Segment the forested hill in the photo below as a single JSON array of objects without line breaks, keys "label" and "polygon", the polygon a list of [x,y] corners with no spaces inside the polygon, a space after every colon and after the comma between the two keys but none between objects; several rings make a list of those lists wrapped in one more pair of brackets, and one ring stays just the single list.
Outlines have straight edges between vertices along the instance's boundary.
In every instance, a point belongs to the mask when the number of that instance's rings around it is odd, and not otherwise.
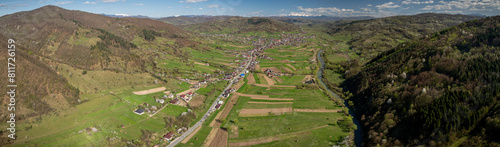
[{"label": "forested hill", "polygon": [[259,17],[253,17],[249,18],[241,17],[233,17],[228,19],[222,20],[212,21],[195,24],[185,25],[181,26],[181,28],[195,32],[208,33],[214,33],[218,34],[222,33],[233,34],[242,34],[252,32],[264,32],[272,34],[274,33],[278,33],[294,31],[299,31],[299,27],[295,25],[288,23],[271,19]]},{"label": "forested hill", "polygon": [[379,55],[372,60],[358,73],[348,78],[344,85],[354,95],[348,100],[353,102],[355,110],[364,126],[366,145],[373,146],[380,144],[391,146],[401,144],[410,146],[417,145],[440,145],[447,146],[454,143],[466,146],[478,146],[485,144],[496,146],[500,145],[500,104],[498,100],[500,92],[500,15],[477,20],[473,20],[441,31],[420,40],[403,43],[392,49]]},{"label": "forested hill", "polygon": [[366,20],[358,20],[349,22],[341,21],[329,24],[329,34],[341,34],[347,36],[352,36],[348,43],[351,47],[350,48],[359,54],[366,57],[371,58],[375,56],[379,53],[395,47],[400,43],[414,39],[417,39],[436,32],[459,24],[471,20],[481,18],[480,16],[457,15],[445,14],[424,13],[424,14],[401,16],[397,16],[374,19]]}]

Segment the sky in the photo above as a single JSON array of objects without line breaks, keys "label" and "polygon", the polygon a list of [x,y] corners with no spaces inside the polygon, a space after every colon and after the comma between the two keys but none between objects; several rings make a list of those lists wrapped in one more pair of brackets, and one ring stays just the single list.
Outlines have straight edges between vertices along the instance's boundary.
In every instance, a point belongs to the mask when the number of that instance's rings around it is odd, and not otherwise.
[{"label": "sky", "polygon": [[129,16],[136,15],[143,15],[151,17],[166,17],[182,15],[220,15],[243,16],[247,17],[252,16],[316,16],[321,15],[347,17],[350,16],[365,16],[382,17],[398,15],[409,15],[432,12],[437,13],[462,14],[500,15],[500,0],[0,0],[0,16],[17,12],[32,10],[47,5],[53,5],[72,10],[79,10],[99,14],[109,14]]}]

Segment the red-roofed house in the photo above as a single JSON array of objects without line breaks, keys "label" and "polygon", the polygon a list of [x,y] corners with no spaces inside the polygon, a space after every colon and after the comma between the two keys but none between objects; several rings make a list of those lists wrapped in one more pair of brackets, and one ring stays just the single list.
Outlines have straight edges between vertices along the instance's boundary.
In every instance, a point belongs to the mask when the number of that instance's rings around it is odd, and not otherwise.
[{"label": "red-roofed house", "polygon": [[166,139],[167,141],[171,141],[169,140],[173,139],[173,137],[174,133],[172,132],[170,132],[168,133],[163,136],[165,140]]}]

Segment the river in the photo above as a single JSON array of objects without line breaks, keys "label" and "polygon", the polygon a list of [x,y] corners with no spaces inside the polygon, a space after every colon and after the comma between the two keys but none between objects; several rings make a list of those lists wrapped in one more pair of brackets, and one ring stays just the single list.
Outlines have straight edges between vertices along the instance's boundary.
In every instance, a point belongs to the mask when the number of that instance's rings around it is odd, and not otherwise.
[{"label": "river", "polygon": [[336,99],[341,101],[345,103],[343,104],[348,108],[349,112],[350,115],[353,116],[353,123],[357,126],[357,130],[354,131],[354,140],[355,144],[357,147],[361,147],[362,143],[362,134],[361,127],[359,123],[359,122],[355,116],[354,110],[349,105],[347,102],[348,101],[345,101],[338,95],[327,87],[325,83],[323,81],[323,75],[322,75],[324,67],[325,67],[325,63],[321,56],[321,54],[323,51],[324,50],[320,50],[319,52],[318,50],[317,58],[320,62],[321,64],[320,68],[317,73],[317,76],[319,80],[320,85],[332,96]]}]

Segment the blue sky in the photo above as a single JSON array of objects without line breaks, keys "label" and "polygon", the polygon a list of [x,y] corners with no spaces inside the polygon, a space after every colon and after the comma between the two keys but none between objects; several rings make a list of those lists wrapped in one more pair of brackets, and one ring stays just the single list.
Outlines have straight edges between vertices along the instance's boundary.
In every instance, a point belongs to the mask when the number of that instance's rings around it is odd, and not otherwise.
[{"label": "blue sky", "polygon": [[55,5],[66,9],[75,10],[79,10],[94,13],[129,15],[145,15],[151,17],[165,17],[179,15],[227,15],[250,16],[310,16],[317,15],[340,16],[368,16],[381,17],[397,15],[409,15],[430,12],[438,13],[500,15],[500,0],[0,0],[0,16],[17,12],[32,10],[47,5]]}]

